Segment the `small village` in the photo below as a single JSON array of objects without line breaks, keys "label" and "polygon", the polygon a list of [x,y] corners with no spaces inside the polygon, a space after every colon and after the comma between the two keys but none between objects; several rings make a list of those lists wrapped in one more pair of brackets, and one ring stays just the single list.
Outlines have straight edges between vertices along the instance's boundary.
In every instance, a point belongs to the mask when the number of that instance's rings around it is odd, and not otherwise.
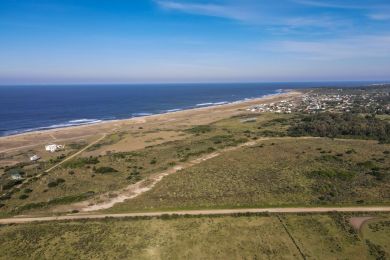
[{"label": "small village", "polygon": [[318,91],[313,90],[298,98],[292,98],[279,101],[280,102],[265,104],[258,104],[247,109],[247,111],[259,113],[267,112],[274,113],[282,113],[287,114],[300,112],[310,114],[322,112],[358,112],[363,113],[386,114],[390,113],[389,95],[388,91],[368,93],[362,93],[351,91],[336,90],[326,91],[322,90]]}]

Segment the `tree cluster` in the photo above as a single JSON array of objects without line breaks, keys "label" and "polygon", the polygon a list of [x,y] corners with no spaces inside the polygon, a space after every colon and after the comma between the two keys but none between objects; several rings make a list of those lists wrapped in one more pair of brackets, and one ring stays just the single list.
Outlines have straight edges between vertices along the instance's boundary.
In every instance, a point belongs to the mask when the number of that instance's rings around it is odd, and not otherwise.
[{"label": "tree cluster", "polygon": [[384,143],[390,143],[390,123],[379,119],[374,116],[369,115],[364,117],[353,113],[345,113],[341,114],[337,113],[319,113],[305,116],[299,121],[288,129],[289,136],[302,136],[309,135],[314,136],[335,138],[340,137],[370,139],[374,139]]}]

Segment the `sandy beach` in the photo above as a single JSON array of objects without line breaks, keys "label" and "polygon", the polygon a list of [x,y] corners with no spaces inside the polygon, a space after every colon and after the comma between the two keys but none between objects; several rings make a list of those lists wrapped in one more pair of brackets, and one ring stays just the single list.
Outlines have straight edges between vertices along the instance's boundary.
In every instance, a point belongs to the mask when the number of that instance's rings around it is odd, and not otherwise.
[{"label": "sandy beach", "polygon": [[99,135],[125,131],[142,132],[146,132],[158,129],[158,130],[173,131],[195,125],[207,124],[221,119],[229,117],[241,112],[252,105],[266,103],[271,103],[285,99],[297,97],[303,93],[296,91],[290,91],[288,92],[260,98],[221,105],[179,111],[121,120],[114,120],[88,125],[77,126],[32,132],[9,136],[0,137],[0,153],[4,159],[8,153],[13,153],[20,151],[33,149],[34,147],[53,142],[75,142],[79,140],[86,140],[88,143],[88,138],[93,138]]}]

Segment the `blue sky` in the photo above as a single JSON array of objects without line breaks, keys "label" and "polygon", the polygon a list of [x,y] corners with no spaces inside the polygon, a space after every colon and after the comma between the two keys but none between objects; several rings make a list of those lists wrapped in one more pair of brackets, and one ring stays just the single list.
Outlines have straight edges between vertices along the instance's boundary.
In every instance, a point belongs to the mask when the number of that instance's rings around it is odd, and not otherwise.
[{"label": "blue sky", "polygon": [[189,1],[177,0],[0,0],[0,84],[37,83],[76,83],[203,82],[309,81],[336,80],[390,80],[390,2],[386,0],[281,0],[276,1],[260,0],[219,0],[211,1],[195,0]]}]

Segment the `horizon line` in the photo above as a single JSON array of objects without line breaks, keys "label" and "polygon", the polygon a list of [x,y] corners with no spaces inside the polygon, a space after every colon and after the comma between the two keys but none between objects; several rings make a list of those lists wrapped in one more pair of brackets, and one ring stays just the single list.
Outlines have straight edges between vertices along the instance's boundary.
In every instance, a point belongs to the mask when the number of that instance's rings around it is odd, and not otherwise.
[{"label": "horizon line", "polygon": [[291,81],[224,81],[216,82],[212,81],[208,82],[125,82],[121,83],[115,82],[108,82],[104,83],[100,82],[94,82],[88,83],[84,82],[76,83],[78,82],[64,83],[13,83],[9,84],[5,83],[0,83],[0,87],[9,86],[77,86],[100,85],[190,85],[213,84],[215,85],[220,84],[254,84],[277,83],[333,83],[346,82],[344,83],[353,82],[357,83],[360,82],[365,82],[369,83],[372,82],[386,84],[390,84],[390,80],[378,80],[372,79],[374,80],[313,80]]}]

